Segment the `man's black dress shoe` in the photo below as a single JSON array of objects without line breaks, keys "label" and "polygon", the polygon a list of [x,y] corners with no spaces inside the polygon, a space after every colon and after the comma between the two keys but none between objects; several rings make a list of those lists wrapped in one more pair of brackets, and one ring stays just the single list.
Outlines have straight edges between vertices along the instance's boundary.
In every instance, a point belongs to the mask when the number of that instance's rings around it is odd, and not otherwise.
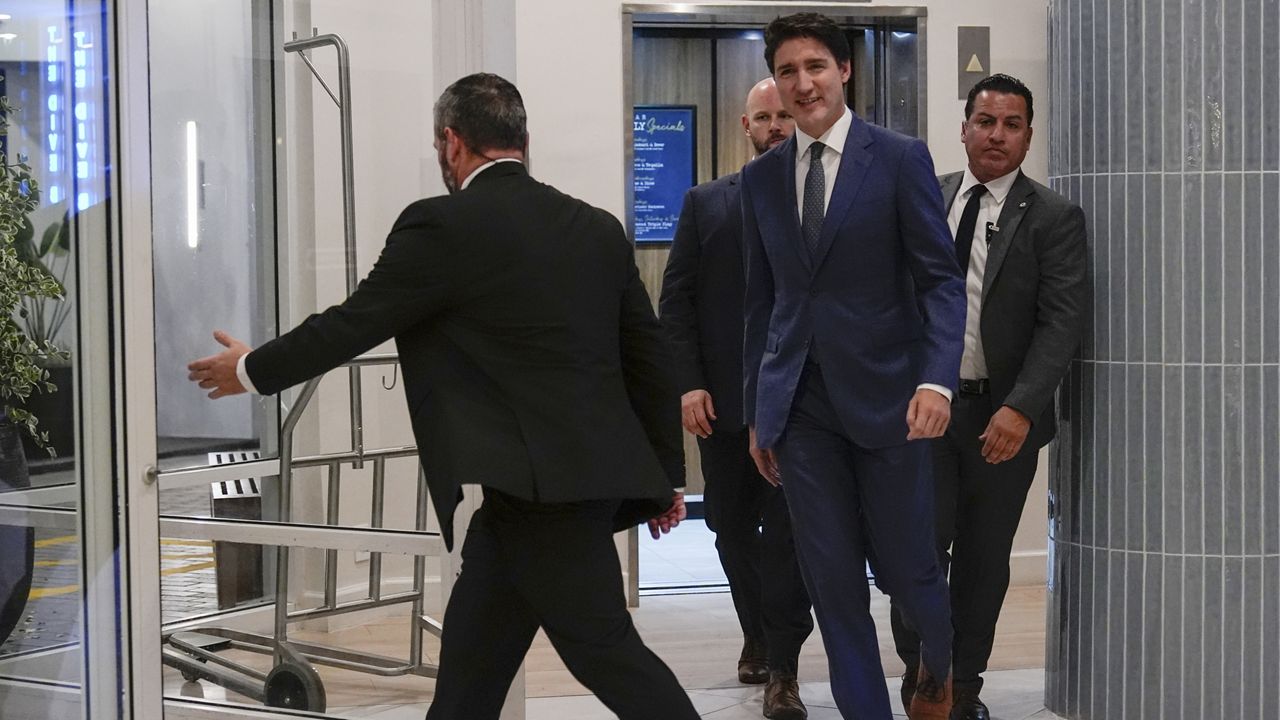
[{"label": "man's black dress shoe", "polygon": [[976,693],[970,694],[957,692],[950,715],[949,720],[991,720],[990,711]]}]

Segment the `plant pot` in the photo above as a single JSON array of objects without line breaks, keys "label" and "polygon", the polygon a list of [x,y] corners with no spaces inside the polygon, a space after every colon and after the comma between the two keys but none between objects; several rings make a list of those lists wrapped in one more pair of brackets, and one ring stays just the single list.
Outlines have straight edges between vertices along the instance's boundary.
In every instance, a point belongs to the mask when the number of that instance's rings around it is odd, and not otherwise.
[{"label": "plant pot", "polygon": [[[22,617],[31,586],[34,555],[34,528],[0,525],[0,563],[0,646],[5,642]],[[0,501],[4,500],[5,493],[30,487],[28,470],[18,428],[12,424],[0,407]]]},{"label": "plant pot", "polygon": [[[59,458],[71,458],[74,454],[74,409],[71,366],[58,365],[46,368],[49,373],[49,379],[57,388],[53,393],[33,393],[21,407],[39,419],[38,431],[48,433],[48,445],[54,448]],[[48,451],[37,446],[29,435],[21,432],[23,448],[28,459],[32,460],[49,458]]]}]

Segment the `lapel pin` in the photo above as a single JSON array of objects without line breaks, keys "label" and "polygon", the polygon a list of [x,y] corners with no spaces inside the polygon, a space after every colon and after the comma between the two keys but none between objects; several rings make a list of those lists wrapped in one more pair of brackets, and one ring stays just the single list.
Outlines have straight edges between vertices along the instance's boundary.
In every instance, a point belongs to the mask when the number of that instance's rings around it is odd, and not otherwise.
[{"label": "lapel pin", "polygon": [[1026,207],[1028,203],[1026,201],[1022,201],[1019,206],[1020,208],[1024,208]]}]

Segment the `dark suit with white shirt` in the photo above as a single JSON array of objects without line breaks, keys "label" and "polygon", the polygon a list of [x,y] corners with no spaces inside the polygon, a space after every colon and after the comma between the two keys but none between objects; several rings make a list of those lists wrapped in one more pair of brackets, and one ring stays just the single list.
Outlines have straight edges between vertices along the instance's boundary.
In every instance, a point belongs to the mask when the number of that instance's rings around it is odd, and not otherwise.
[{"label": "dark suit with white shirt", "polygon": [[744,280],[739,172],[691,188],[685,196],[667,264],[659,304],[661,320],[671,342],[681,393],[702,389],[710,394],[716,415],[710,436],[698,440],[704,480],[704,508],[707,525],[716,533],[716,546],[745,638],[766,649],[771,669],[794,673],[801,647],[814,628],[809,603],[796,559],[785,494],[762,478],[749,454],[748,430],[742,412],[742,369]]},{"label": "dark suit with white shirt", "polygon": [[453,513],[463,484],[483,485],[484,501],[470,524],[462,551],[463,564],[445,612],[439,676],[428,716],[431,720],[497,718],[512,680],[540,626],[574,675],[620,717],[641,720],[654,715],[696,720],[697,713],[669,669],[642,643],[627,610],[612,532],[620,525],[663,511],[684,479],[678,392],[670,375],[670,356],[622,227],[613,216],[532,179],[520,162],[499,162],[475,174],[454,194],[414,202],[399,217],[375,266],[350,297],[244,356],[244,367],[255,389],[269,395],[327,371],[394,336],[421,464],[446,542],[451,542]]},{"label": "dark suit with white shirt", "polygon": [[[954,641],[953,669],[956,691],[979,691],[992,649],[996,624],[1010,579],[1009,561],[1012,543],[1035,472],[1039,450],[1054,437],[1056,426],[1054,394],[1080,341],[1086,306],[1086,231],[1083,210],[1063,197],[1017,171],[987,183],[975,228],[967,276],[966,343],[961,365],[961,389],[953,405],[951,424],[943,437],[931,441],[936,489],[938,554],[944,567],[949,564]],[[995,411],[1006,405],[1031,420],[1031,428],[1018,454],[1004,463],[990,464],[982,457],[980,437]],[[953,234],[978,182],[968,171],[940,177]],[[920,639],[895,604],[892,620],[898,653],[909,667],[919,664]]]}]

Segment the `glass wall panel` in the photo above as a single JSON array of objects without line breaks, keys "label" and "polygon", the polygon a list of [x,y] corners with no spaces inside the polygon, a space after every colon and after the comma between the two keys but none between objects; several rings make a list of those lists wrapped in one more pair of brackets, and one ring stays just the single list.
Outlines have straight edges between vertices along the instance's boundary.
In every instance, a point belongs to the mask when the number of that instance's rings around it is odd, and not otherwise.
[{"label": "glass wall panel", "polygon": [[[312,389],[292,388],[277,396],[245,395],[213,401],[187,379],[187,362],[221,350],[210,334],[218,328],[255,347],[348,295],[348,277],[366,275],[399,211],[411,201],[440,191],[431,132],[432,75],[408,59],[429,35],[433,7],[418,0],[381,0],[375,9],[329,0],[281,3],[258,0],[148,0],[157,436],[159,460],[160,593],[164,643],[162,675],[167,717],[212,711],[207,705],[274,706],[356,716],[397,692],[408,706],[430,699],[430,636],[419,618],[440,615],[444,553],[430,527],[399,374],[393,362],[355,369],[362,390],[353,402],[348,368],[332,371]],[[335,669],[305,647],[308,642],[341,648],[347,668]],[[403,552],[369,551],[390,537],[421,550],[421,564]],[[354,133],[349,176],[340,132],[345,114]],[[379,641],[378,623],[390,623],[401,643]],[[351,61],[342,68],[329,33],[339,37]],[[349,72],[351,103],[339,110],[344,71]],[[314,28],[322,37],[302,53],[293,41],[310,42]],[[348,252],[348,218],[355,227],[354,252]],[[348,544],[340,548],[323,545],[337,538]]]},{"label": "glass wall panel", "polygon": [[[92,402],[111,402],[110,388],[84,386],[82,377],[111,363],[108,354],[81,351],[84,338],[105,332],[105,313],[80,313],[87,286],[104,285],[109,269],[83,260],[115,240],[109,229],[110,152],[108,141],[111,43],[106,5],[49,0],[29,0],[0,7],[0,94],[4,99],[0,153],[4,166],[0,186],[0,314],[4,334],[0,354],[0,718],[79,716],[85,684],[86,578],[109,587],[118,579],[117,567],[86,567],[85,557],[113,555],[118,540],[107,533],[107,549],[90,544],[101,541],[82,535],[87,513],[112,517],[112,507],[85,507],[79,503],[88,482],[111,488],[112,477],[86,477],[88,464],[80,451],[82,422]],[[92,688],[115,707],[118,688],[109,685]],[[118,607],[96,608],[95,617],[119,618]]]},{"label": "glass wall panel", "polygon": [[[212,403],[187,378],[186,362],[219,349],[210,334],[215,327],[253,345],[275,336],[275,243],[271,4],[246,0],[190,0],[182,2],[158,1],[148,3],[151,111],[152,205],[156,386],[157,450],[162,470],[234,463],[274,456],[277,398],[247,395]],[[161,602],[166,624],[259,599],[271,593],[261,552],[241,553],[206,541],[161,539]],[[207,517],[219,515],[257,519],[274,517],[274,478],[254,476],[252,496],[224,492],[210,483],[178,487],[160,486],[161,514]],[[244,575],[234,589],[214,592],[218,573]]]}]

